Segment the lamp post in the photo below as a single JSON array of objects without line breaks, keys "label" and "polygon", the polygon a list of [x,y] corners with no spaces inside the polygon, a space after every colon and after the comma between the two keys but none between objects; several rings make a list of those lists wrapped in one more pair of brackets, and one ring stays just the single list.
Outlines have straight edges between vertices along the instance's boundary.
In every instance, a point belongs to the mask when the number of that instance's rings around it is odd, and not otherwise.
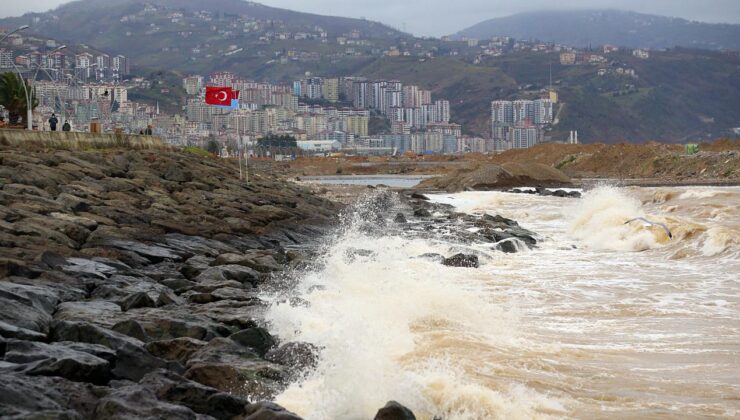
[{"label": "lamp post", "polygon": [[6,34],[0,39],[0,43],[1,43],[8,37],[13,34],[26,29],[29,28],[29,25],[23,25],[19,27]]},{"label": "lamp post", "polygon": [[[36,78],[41,67],[42,66],[38,65],[32,79],[29,78],[29,87],[31,87],[30,92],[26,85],[26,84],[20,71],[13,60],[13,65],[21,80],[24,90],[26,98],[27,106],[27,129],[32,131],[33,127],[33,121],[32,96],[33,90],[32,85]],[[51,51],[50,55],[67,47],[63,45]]]}]

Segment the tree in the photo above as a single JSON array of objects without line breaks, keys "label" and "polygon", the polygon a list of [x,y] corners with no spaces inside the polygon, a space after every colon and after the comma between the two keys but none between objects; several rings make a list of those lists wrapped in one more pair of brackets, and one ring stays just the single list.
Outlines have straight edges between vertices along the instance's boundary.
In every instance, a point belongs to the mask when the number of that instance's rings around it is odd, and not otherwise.
[{"label": "tree", "polygon": [[206,149],[206,150],[212,154],[218,154],[220,150],[220,146],[218,142],[214,139],[210,139],[207,144]]},{"label": "tree", "polygon": [[[10,124],[17,124],[21,115],[25,116],[27,113],[27,104],[23,79],[16,74],[11,72],[0,74],[0,104],[5,107],[9,114],[9,120]],[[32,109],[38,106],[38,101],[31,87],[27,84],[25,88],[31,91],[32,98],[31,103]]]}]

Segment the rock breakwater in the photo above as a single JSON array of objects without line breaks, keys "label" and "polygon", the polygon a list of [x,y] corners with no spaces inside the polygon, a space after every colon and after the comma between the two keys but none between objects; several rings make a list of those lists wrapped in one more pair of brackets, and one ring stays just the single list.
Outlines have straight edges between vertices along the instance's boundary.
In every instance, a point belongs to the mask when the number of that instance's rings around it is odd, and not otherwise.
[{"label": "rock breakwater", "polygon": [[338,205],[314,196],[299,186],[255,174],[248,184],[237,180],[235,168],[225,162],[176,151],[120,151],[86,152],[1,149],[0,158],[0,416],[66,418],[197,418],[294,419],[298,417],[271,403],[264,403],[289,382],[298,368],[310,366],[317,350],[304,343],[280,343],[263,327],[260,316],[263,306],[257,291],[306,258],[306,251],[335,223]]}]

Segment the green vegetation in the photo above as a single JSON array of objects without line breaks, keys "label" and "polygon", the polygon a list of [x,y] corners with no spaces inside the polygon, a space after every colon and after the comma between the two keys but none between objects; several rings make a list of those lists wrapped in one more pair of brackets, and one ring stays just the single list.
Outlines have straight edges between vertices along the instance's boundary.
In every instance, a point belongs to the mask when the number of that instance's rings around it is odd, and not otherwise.
[{"label": "green vegetation", "polygon": [[218,154],[221,148],[221,146],[218,141],[214,139],[210,139],[207,144],[206,147],[206,151],[211,154],[214,155]]},{"label": "green vegetation", "polygon": [[[7,72],[0,75],[0,104],[8,111],[10,124],[17,124],[21,116],[25,117],[28,109],[27,104],[26,90],[31,90],[30,86],[26,84],[24,89],[24,81],[15,73]],[[38,101],[35,96],[35,92],[31,91],[31,103],[32,109],[38,106]]]},{"label": "green vegetation", "polygon": [[184,151],[192,154],[204,157],[211,157],[212,153],[206,150],[199,147],[193,146],[185,146]]}]

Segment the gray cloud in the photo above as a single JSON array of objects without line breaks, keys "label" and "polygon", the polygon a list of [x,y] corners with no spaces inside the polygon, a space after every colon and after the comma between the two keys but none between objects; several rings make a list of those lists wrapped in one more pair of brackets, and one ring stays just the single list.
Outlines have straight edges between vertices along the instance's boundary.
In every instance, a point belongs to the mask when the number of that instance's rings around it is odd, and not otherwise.
[{"label": "gray cloud", "polygon": [[[407,0],[402,2],[395,0],[261,0],[260,2],[267,5],[314,13],[340,16],[359,17],[380,21],[418,35],[429,35],[438,36],[452,33],[486,19],[508,15],[520,12],[547,9],[611,8],[678,17],[694,20],[713,22],[740,23],[740,0],[560,0],[556,2],[548,0]],[[0,12],[0,16],[13,16],[32,11],[44,11],[62,4],[65,0],[2,0],[3,6]]]}]

